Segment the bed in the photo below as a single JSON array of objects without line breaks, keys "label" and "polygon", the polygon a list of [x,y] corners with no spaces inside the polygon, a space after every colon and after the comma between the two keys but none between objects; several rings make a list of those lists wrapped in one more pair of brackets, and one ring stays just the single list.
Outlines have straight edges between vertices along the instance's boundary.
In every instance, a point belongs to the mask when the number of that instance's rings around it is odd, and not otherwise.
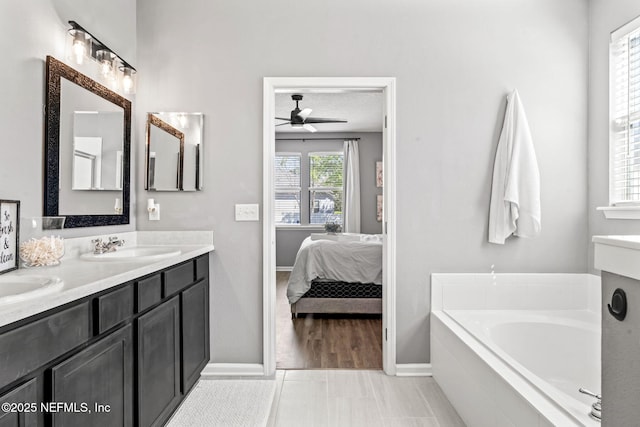
[{"label": "bed", "polygon": [[302,243],[297,255],[287,286],[287,295],[291,308],[292,318],[301,313],[339,313],[362,314],[382,314],[382,235],[346,234],[338,236],[315,234],[306,238]]}]

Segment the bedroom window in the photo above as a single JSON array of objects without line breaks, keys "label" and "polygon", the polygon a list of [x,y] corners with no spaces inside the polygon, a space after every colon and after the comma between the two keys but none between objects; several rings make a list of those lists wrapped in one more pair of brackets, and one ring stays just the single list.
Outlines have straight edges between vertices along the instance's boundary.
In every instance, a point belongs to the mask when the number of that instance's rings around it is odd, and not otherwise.
[{"label": "bedroom window", "polygon": [[343,172],[344,168],[343,161],[344,156],[342,152],[315,152],[309,154],[309,224],[324,224],[328,222],[342,223],[343,214],[342,210],[343,200]]},{"label": "bedroom window", "polygon": [[300,224],[301,192],[301,153],[276,153],[275,158],[275,220],[276,224]]},{"label": "bedroom window", "polygon": [[640,206],[640,17],[611,34],[610,55],[610,194],[610,206]]}]

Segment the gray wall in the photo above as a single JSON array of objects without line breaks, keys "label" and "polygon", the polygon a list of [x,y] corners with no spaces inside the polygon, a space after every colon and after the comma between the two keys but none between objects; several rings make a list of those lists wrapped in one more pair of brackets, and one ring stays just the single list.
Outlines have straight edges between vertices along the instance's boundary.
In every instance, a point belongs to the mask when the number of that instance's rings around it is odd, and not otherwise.
[{"label": "gray wall", "polygon": [[[602,212],[596,211],[596,207],[609,205],[609,49],[610,33],[636,17],[640,15],[640,2],[632,0],[592,0],[590,14],[590,45],[589,106],[589,126],[588,130],[589,138],[589,174],[588,178],[589,200],[588,210],[589,226],[589,235],[640,234],[640,220],[615,220],[605,219]],[[589,258],[588,265],[591,272],[596,272],[593,267],[593,244],[589,243]]]},{"label": "gray wall", "polygon": [[[381,232],[381,223],[376,220],[376,194],[382,194],[382,188],[377,188],[375,184],[375,162],[382,160],[382,134],[378,132],[369,132],[365,133],[317,133],[313,136],[308,134],[286,133],[278,134],[276,138],[306,138],[304,142],[300,140],[286,141],[276,141],[276,151],[289,152],[303,152],[302,176],[308,176],[308,166],[304,154],[316,151],[343,151],[343,139],[352,138],[361,138],[359,143],[361,200],[361,233],[376,234]],[[313,232],[323,231],[322,225],[313,230],[296,230],[277,228],[276,233],[276,265],[280,267],[289,267],[293,266],[297,252],[302,241]],[[336,140],[311,141],[314,137],[321,138],[336,138]],[[308,200],[303,192],[303,204],[308,205]]]},{"label": "gray wall", "polygon": [[[43,134],[44,124],[43,107],[45,100],[45,56],[51,55],[63,61],[65,56],[64,46],[68,20],[75,20],[134,65],[136,64],[136,12],[134,0],[115,0],[107,2],[100,0],[25,0],[25,1],[0,1],[0,26],[2,33],[0,44],[3,59],[0,63],[0,126],[2,132],[2,166],[0,170],[0,198],[21,200],[21,217],[42,216],[43,148]],[[61,234],[66,237],[135,230],[135,216],[128,226],[106,227],[65,230]]]},{"label": "gray wall", "polygon": [[[162,206],[162,221],[150,223],[143,205],[138,206],[138,229],[215,229],[216,252],[212,257],[212,358],[213,362],[260,363],[262,359],[262,223],[234,221],[234,204],[262,202],[262,85],[264,76],[395,76],[397,80],[397,220],[397,362],[408,363],[429,362],[429,274],[435,272],[488,272],[493,264],[498,272],[585,272],[587,268],[587,168],[588,6],[587,0],[444,0],[404,1],[364,0],[291,3],[283,0],[253,2],[249,10],[243,2],[206,2],[191,0],[138,0],[138,37],[139,87],[136,110],[140,116],[148,111],[202,111],[205,115],[205,191],[187,194],[153,194]],[[486,243],[490,183],[494,154],[505,107],[505,95],[517,86],[530,121],[541,173],[542,209],[542,235],[536,240],[512,239],[503,247]],[[142,192],[142,170],[138,168],[138,191]],[[138,158],[142,158],[143,147],[138,145]],[[140,141],[143,128],[136,128]]]}]

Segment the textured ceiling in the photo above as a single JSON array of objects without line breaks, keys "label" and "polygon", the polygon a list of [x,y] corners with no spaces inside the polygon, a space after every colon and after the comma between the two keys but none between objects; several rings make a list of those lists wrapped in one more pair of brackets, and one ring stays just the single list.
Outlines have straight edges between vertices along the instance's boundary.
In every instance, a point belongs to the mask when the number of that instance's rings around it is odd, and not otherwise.
[{"label": "textured ceiling", "polygon": [[[383,111],[382,107],[383,101],[382,92],[353,92],[331,93],[307,93],[303,92],[297,92],[303,94],[304,98],[299,103],[299,109],[309,108],[313,109],[310,117],[346,119],[349,123],[321,124],[312,124],[320,132],[382,132]],[[295,103],[291,98],[291,92],[286,93],[276,93],[275,104],[277,117],[290,117],[290,113],[295,107]],[[286,125],[277,127],[275,132],[299,132],[304,130]],[[283,121],[275,120],[276,124],[283,123]]]}]

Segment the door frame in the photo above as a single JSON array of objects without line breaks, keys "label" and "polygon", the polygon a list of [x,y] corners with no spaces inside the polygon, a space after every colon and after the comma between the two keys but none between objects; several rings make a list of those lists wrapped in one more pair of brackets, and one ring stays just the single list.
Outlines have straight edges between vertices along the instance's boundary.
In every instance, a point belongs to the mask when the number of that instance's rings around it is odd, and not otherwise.
[{"label": "door frame", "polygon": [[330,90],[343,91],[381,90],[383,95],[383,163],[384,167],[383,216],[383,327],[382,331],[383,355],[383,371],[389,375],[396,375],[396,79],[392,77],[265,77],[263,81],[263,364],[265,377],[275,375],[276,365],[276,233],[274,213],[275,108],[275,91],[299,90],[303,91],[326,91]]}]

